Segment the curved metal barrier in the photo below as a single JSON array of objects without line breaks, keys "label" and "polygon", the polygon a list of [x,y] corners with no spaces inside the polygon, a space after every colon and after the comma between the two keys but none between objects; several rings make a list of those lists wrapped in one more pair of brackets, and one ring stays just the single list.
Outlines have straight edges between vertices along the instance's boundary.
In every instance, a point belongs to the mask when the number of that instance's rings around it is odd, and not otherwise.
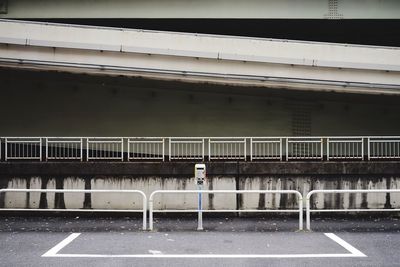
[{"label": "curved metal barrier", "polygon": [[143,207],[142,210],[132,210],[98,209],[71,209],[65,208],[67,209],[38,209],[34,208],[30,209],[26,208],[0,208],[0,211],[51,211],[74,212],[143,212],[143,230],[147,230],[147,220],[146,216],[147,210],[147,197],[142,191],[138,190],[91,190],[81,189],[83,190],[77,189],[0,189],[0,193],[11,192],[26,192],[26,193],[30,192],[53,193],[131,193],[140,194],[142,197],[142,203]]},{"label": "curved metal barrier", "polygon": [[306,197],[306,229],[311,231],[310,223],[311,217],[311,212],[369,212],[392,211],[400,211],[400,209],[320,209],[312,210],[310,201],[313,194],[320,193],[324,194],[333,193],[389,193],[400,193],[400,189],[374,189],[370,190],[366,189],[355,189],[341,190],[313,190],[308,193]]},{"label": "curved metal barrier", "polygon": [[[159,190],[152,192],[149,198],[149,230],[153,230],[153,212],[195,212],[199,213],[206,212],[212,213],[223,212],[259,212],[257,213],[266,212],[274,212],[281,213],[285,212],[290,213],[299,213],[299,230],[303,230],[303,198],[301,193],[295,190]],[[256,209],[238,210],[205,210],[201,209],[193,210],[154,210],[154,196],[158,194],[202,194],[200,193],[215,194],[237,194],[254,193],[261,194],[259,193],[272,194],[293,194],[297,195],[298,199],[298,209],[292,210],[260,210]],[[197,223],[201,224],[200,219]],[[203,227],[198,227],[199,230]]]}]

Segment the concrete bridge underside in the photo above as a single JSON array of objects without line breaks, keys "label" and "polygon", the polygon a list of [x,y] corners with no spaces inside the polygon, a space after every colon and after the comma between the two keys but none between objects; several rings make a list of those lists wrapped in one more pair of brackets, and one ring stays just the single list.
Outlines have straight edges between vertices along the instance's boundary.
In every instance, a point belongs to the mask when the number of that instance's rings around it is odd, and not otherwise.
[{"label": "concrete bridge underside", "polygon": [[400,93],[400,49],[396,48],[279,40],[191,34],[94,27],[11,21],[3,20],[0,24],[0,64],[4,67],[62,71],[77,73],[83,73],[137,77],[170,81],[181,81],[195,83],[205,83],[238,86],[253,86],[257,87],[291,89],[295,90],[379,94],[392,94],[396,95]]},{"label": "concrete bridge underside", "polygon": [[398,135],[400,115],[397,98],[400,94],[400,52],[398,48],[338,44],[177,33],[9,21],[0,21],[0,57],[3,103],[0,107],[2,115],[1,134],[8,136],[272,136],[313,135]]},{"label": "concrete bridge underside", "polygon": [[166,1],[160,0],[153,1],[141,0],[128,1],[124,0],[60,0],[56,1],[48,0],[35,1],[25,0],[0,0],[0,18],[108,18],[214,18],[219,19],[223,18],[292,19],[400,19],[400,2],[395,0],[368,1],[358,0],[300,0],[270,0],[266,1],[250,0],[245,1],[237,0],[223,0],[215,1],[205,0],[201,1],[191,0],[170,0]]}]

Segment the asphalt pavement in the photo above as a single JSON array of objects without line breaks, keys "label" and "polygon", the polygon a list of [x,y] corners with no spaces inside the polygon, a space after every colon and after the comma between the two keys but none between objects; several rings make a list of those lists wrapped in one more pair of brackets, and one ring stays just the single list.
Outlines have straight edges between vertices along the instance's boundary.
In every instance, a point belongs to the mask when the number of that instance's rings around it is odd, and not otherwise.
[{"label": "asphalt pavement", "polygon": [[344,217],[314,217],[312,222],[313,232],[298,231],[298,222],[295,217],[204,217],[204,231],[196,231],[196,217],[175,218],[156,216],[155,231],[141,231],[141,218],[117,217],[93,217],[89,216],[59,217],[15,216],[9,214],[0,218],[0,266],[168,266],[323,266],[400,266],[400,219],[396,217],[362,217],[358,216]]}]

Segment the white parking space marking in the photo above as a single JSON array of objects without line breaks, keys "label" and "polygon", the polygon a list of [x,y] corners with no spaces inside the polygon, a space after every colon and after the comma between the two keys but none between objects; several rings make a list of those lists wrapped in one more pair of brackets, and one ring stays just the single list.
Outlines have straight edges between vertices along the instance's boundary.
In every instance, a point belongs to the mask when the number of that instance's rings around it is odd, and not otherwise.
[{"label": "white parking space marking", "polygon": [[57,255],[57,254],[60,250],[66,246],[79,236],[82,233],[73,233],[70,235],[62,241],[48,251],[44,254],[43,253],[42,257],[51,257]]},{"label": "white parking space marking", "polygon": [[352,255],[362,257],[366,257],[366,255],[348,243],[342,239],[340,238],[336,235],[332,233],[325,233],[325,235],[340,245],[351,253]]},{"label": "white parking space marking", "polygon": [[367,257],[366,255],[339,237],[332,233],[325,233],[326,236],[350,252],[351,253],[319,254],[164,254],[154,253],[148,254],[120,254],[116,255],[110,254],[57,254],[60,250],[69,244],[81,234],[79,233],[73,233],[54,247],[41,256],[44,257],[50,257],[73,258],[331,258],[354,257]]}]

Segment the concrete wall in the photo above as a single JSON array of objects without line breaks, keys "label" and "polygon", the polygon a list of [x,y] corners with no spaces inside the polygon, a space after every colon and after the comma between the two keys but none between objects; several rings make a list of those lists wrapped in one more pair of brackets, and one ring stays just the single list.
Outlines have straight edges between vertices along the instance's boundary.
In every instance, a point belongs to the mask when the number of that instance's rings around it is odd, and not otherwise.
[{"label": "concrete wall", "polygon": [[27,74],[23,72],[0,72],[2,83],[0,113],[2,117],[0,128],[0,136],[271,136],[294,135],[398,135],[400,131],[400,108],[397,97],[346,95],[306,93],[302,94],[292,92],[263,89],[253,92],[251,88],[220,87],[216,86],[166,82],[162,85],[146,84],[137,80],[112,79],[99,76],[40,74]]},{"label": "concrete wall", "polygon": [[[288,189],[297,190],[305,196],[310,190],[319,189],[400,189],[400,165],[398,161],[356,162],[341,162],[337,161],[323,162],[275,162],[206,162],[208,177],[205,189],[215,190],[222,189],[271,190]],[[163,163],[151,162],[30,162],[1,162],[0,167],[0,188],[63,189],[136,189],[144,191],[148,197],[154,190],[182,190],[195,189],[193,174],[194,162],[167,162]],[[139,196],[108,193],[85,194],[81,193],[74,194],[14,193],[9,193],[0,195],[0,206],[11,208],[56,208],[141,209],[141,202]],[[294,208],[298,204],[294,195],[281,195],[249,194],[239,196],[223,194],[219,195],[204,196],[204,206],[208,209],[225,209],[248,208],[252,209],[277,208]],[[319,208],[365,208],[400,207],[400,194],[375,194],[329,194],[324,197],[318,193],[313,199],[313,205]],[[154,204],[156,209],[194,209],[197,204],[196,195],[164,195],[155,197]]]},{"label": "concrete wall", "polygon": [[[210,176],[205,188],[210,190],[227,189],[233,190],[238,189],[255,190],[271,189],[269,190],[292,189],[300,191],[304,196],[312,189],[400,189],[400,176],[368,177],[360,175],[356,176],[344,176],[335,178],[327,176],[289,176],[276,175],[250,176],[237,178],[229,175]],[[104,176],[82,177],[77,176],[61,177],[54,177],[27,176],[23,177],[9,177],[0,181],[7,188],[90,189],[136,189],[143,190],[148,197],[155,190],[166,190],[170,189],[183,190],[195,189],[194,180],[188,177],[167,177],[147,176],[143,177],[123,176]],[[128,195],[109,193],[100,193],[87,197],[82,193],[70,193],[60,194],[56,197],[54,193],[43,194],[39,193],[13,193],[9,192],[0,197],[0,205],[9,208],[82,208],[105,209],[141,209],[141,198],[136,195]],[[221,194],[204,196],[204,209],[291,209],[297,207],[296,197],[292,195],[246,194],[237,199],[235,195]],[[313,198],[312,205],[320,209],[327,208],[341,209],[346,208],[382,208],[387,207],[400,208],[400,194],[375,194],[330,194],[324,195],[318,194]],[[197,195],[163,195],[155,197],[154,202],[155,209],[195,209],[197,204]]]}]

